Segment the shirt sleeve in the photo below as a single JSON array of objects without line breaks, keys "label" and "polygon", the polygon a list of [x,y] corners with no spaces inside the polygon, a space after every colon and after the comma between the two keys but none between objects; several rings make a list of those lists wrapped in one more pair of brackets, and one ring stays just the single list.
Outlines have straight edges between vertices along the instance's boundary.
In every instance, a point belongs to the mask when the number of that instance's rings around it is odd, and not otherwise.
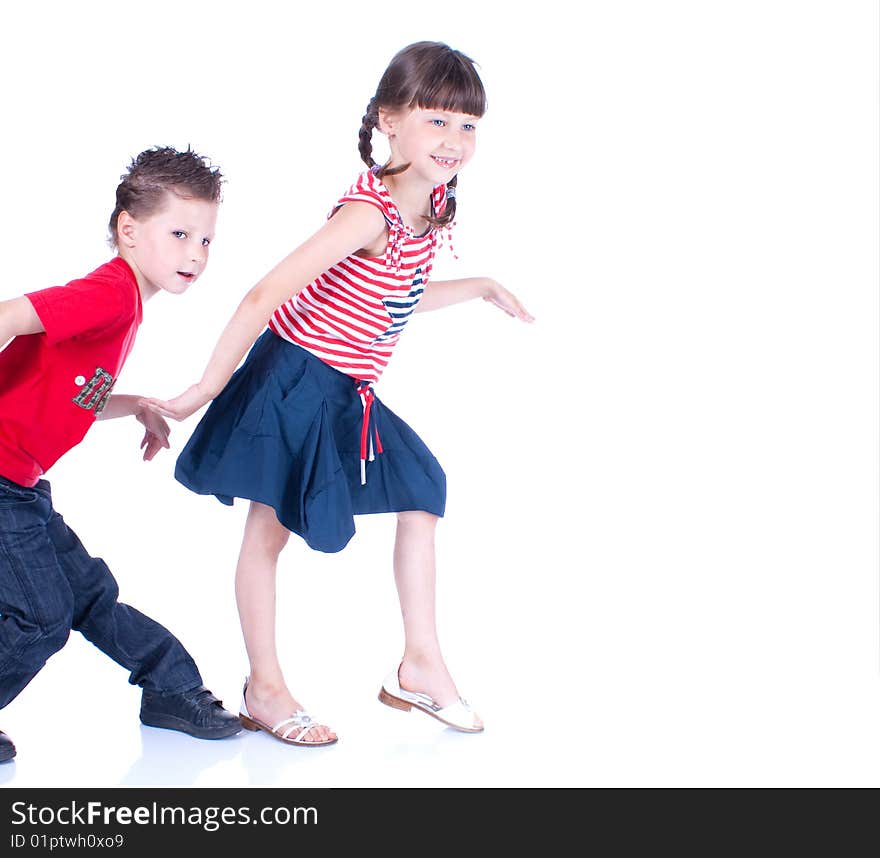
[{"label": "shirt sleeve", "polygon": [[127,312],[125,296],[119,282],[100,278],[88,277],[72,281],[66,285],[47,288],[27,295],[42,323],[50,344],[106,328],[119,321]]},{"label": "shirt sleeve", "polygon": [[377,189],[372,186],[369,177],[362,176],[338,201],[327,217],[331,217],[343,205],[348,202],[366,202],[377,208],[383,215],[388,223],[392,223],[394,219],[389,211],[388,203]]}]

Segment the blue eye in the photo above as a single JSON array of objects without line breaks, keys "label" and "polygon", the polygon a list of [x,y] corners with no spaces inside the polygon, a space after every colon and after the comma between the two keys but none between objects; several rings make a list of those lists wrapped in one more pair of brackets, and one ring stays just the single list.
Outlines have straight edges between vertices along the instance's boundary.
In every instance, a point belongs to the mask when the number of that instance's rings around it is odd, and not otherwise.
[{"label": "blue eye", "polygon": [[446,124],[444,120],[435,118],[435,119],[430,120],[432,124],[436,127],[444,127]]},{"label": "blue eye", "polygon": [[187,234],[183,231],[179,230],[176,230],[172,231],[172,235],[177,238],[185,238]]},{"label": "blue eye", "polygon": [[206,247],[210,245],[212,239],[204,238],[202,240],[202,245]]},{"label": "blue eye", "polygon": [[469,132],[476,131],[476,125],[471,123],[466,123],[462,126],[464,130]]}]

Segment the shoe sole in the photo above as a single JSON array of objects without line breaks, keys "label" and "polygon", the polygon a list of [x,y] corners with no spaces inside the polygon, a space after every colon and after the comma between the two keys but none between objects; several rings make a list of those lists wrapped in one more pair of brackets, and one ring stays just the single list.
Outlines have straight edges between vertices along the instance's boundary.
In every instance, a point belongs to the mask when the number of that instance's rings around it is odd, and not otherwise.
[{"label": "shoe sole", "polygon": [[432,717],[436,720],[450,728],[461,732],[472,733],[479,733],[484,731],[484,727],[476,728],[469,728],[451,723],[441,718],[431,710],[392,695],[382,686],[378,696],[379,701],[392,708],[402,711],[408,712],[414,709]]},{"label": "shoe sole", "polygon": [[178,731],[200,739],[220,739],[229,737],[241,732],[242,724],[233,722],[228,727],[210,728],[196,728],[189,722],[173,716],[148,716],[140,715],[140,721],[147,726]]}]

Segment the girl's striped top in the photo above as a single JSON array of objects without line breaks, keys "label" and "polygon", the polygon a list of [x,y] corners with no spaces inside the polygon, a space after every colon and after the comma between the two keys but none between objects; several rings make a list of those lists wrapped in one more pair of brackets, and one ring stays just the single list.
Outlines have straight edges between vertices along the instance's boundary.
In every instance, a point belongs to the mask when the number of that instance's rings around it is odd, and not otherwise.
[{"label": "girl's striped top", "polygon": [[[379,257],[349,256],[332,266],[315,280],[278,308],[270,319],[269,326],[274,333],[304,348],[332,367],[358,380],[372,383],[378,380],[387,364],[401,332],[417,304],[428,282],[441,231],[433,227],[419,236],[403,223],[402,216],[384,184],[372,171],[366,171],[340,199],[328,217],[347,202],[368,202],[383,212],[388,228],[388,240],[384,255]],[[446,185],[438,185],[432,192],[433,214],[441,215],[446,205]]]}]

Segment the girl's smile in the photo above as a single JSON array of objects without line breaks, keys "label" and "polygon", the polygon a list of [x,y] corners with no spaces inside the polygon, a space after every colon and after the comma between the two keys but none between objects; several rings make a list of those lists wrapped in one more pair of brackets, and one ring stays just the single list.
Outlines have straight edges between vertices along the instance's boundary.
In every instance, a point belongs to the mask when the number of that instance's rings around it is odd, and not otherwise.
[{"label": "girl's smile", "polygon": [[479,117],[454,111],[420,108],[395,113],[380,111],[380,128],[388,137],[392,155],[392,167],[408,163],[412,171],[431,185],[446,183],[467,164],[475,152],[477,124]]},{"label": "girl's smile", "polygon": [[432,155],[433,160],[442,167],[449,169],[453,169],[458,163],[458,159],[447,158],[439,157],[441,156]]}]

